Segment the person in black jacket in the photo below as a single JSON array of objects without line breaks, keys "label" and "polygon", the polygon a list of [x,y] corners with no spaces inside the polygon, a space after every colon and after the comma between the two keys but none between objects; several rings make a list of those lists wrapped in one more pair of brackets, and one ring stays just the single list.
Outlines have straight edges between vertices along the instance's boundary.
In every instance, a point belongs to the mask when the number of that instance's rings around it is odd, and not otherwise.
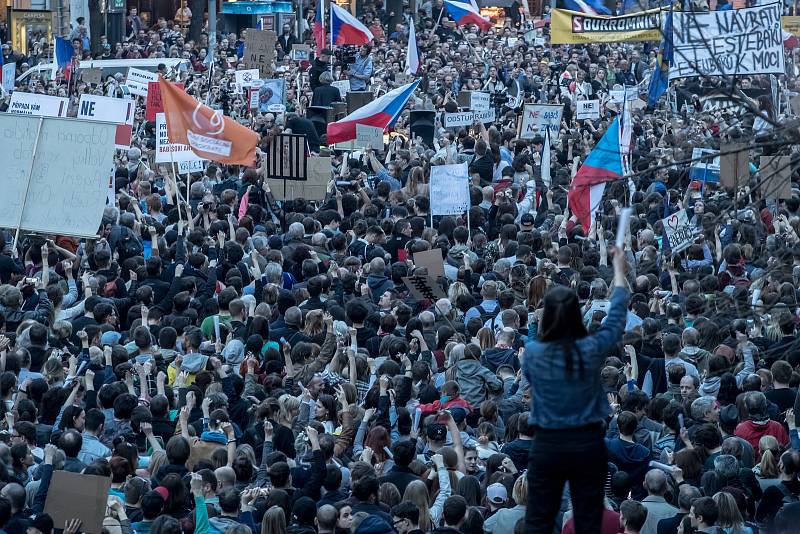
[{"label": "person in black jacket", "polygon": [[314,89],[311,106],[317,106],[330,107],[333,103],[342,101],[341,94],[338,88],[331,85],[333,78],[329,71],[325,71],[320,74],[319,79],[320,85]]},{"label": "person in black jacket", "polygon": [[394,461],[394,465],[389,473],[380,478],[380,483],[391,482],[398,488],[400,495],[403,495],[407,486],[414,480],[419,480],[418,476],[412,472],[409,468],[410,463],[415,459],[416,453],[416,445],[414,441],[408,440],[395,442],[392,447],[392,452]]},{"label": "person in black jacket", "polygon": [[319,57],[314,59],[311,67],[309,70],[309,84],[312,90],[315,89],[321,85],[320,76],[322,73],[330,70],[330,59],[333,54],[331,49],[326,48],[321,51]]},{"label": "person in black jacket", "polygon": [[291,133],[305,135],[309,150],[316,153],[320,152],[320,147],[321,141],[314,125],[310,120],[294,113],[289,113],[286,117],[285,127],[291,130]]}]

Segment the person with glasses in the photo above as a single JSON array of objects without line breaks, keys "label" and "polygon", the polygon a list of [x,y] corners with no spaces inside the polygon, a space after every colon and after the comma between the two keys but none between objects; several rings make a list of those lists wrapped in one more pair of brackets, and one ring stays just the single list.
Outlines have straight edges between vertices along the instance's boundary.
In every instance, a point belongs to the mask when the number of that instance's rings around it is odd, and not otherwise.
[{"label": "person with glasses", "polygon": [[395,506],[391,509],[391,513],[393,522],[393,526],[398,534],[423,534],[423,532],[419,527],[419,508],[413,502],[405,501]]}]

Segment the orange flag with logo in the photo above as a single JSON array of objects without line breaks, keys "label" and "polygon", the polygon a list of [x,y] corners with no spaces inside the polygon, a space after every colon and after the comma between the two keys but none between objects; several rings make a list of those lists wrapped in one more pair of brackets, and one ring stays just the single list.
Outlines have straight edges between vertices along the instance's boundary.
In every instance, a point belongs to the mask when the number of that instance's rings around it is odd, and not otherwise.
[{"label": "orange flag with logo", "polygon": [[225,116],[221,110],[214,110],[204,105],[162,77],[159,81],[168,133],[169,142],[188,145],[199,157],[225,164],[235,164],[249,166],[254,166],[256,162],[256,147],[261,138],[257,133]]}]

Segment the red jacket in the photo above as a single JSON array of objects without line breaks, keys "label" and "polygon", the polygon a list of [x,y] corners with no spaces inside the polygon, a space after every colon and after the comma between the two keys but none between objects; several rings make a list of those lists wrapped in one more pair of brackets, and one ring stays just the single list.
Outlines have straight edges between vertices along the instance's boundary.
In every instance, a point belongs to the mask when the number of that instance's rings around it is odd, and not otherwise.
[{"label": "red jacket", "polygon": [[776,438],[780,445],[785,446],[789,444],[789,437],[783,425],[775,421],[770,420],[765,424],[760,424],[756,423],[751,420],[747,420],[737,425],[734,434],[750,443],[756,453],[756,462],[760,461],[760,456],[758,444],[761,437],[766,435],[770,435]]},{"label": "red jacket", "polygon": [[469,402],[464,399],[459,397],[454,399],[449,399],[443,406],[439,400],[437,400],[428,404],[421,404],[417,407],[421,410],[423,417],[437,412],[441,410],[450,408],[454,406],[458,406],[464,408],[468,414],[473,410]]}]

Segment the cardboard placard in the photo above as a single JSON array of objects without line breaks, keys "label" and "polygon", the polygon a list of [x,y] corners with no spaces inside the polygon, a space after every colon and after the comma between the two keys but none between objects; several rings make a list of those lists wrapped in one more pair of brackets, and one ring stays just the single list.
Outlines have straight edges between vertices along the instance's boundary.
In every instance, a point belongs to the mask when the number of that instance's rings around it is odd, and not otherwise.
[{"label": "cardboard placard", "polygon": [[426,267],[429,277],[436,279],[441,276],[445,276],[444,271],[444,261],[441,249],[438,248],[425,251],[417,252],[413,254],[413,260],[415,267]]},{"label": "cardboard placard", "polygon": [[447,128],[470,127],[476,120],[480,120],[484,124],[495,122],[496,118],[496,113],[494,107],[486,111],[468,111],[452,113],[444,113],[443,122],[443,127]]},{"label": "cardboard placard", "polygon": [[77,519],[81,521],[81,531],[90,534],[101,534],[107,507],[108,492],[111,484],[111,478],[81,474],[64,471],[55,471],[47,495],[44,511],[52,517],[54,525],[60,528],[69,520]]},{"label": "cardboard placard", "polygon": [[721,145],[720,170],[720,175],[721,183],[724,187],[732,189],[737,189],[747,183],[749,179],[749,150],[747,145],[742,143],[735,144],[730,143]]},{"label": "cardboard placard", "polygon": [[440,289],[435,280],[429,277],[419,276],[413,276],[409,277],[402,277],[403,281],[413,297],[417,300],[426,300],[435,301],[442,298],[446,298],[444,292]]},{"label": "cardboard placard", "polygon": [[264,30],[260,30],[249,28],[246,34],[244,55],[243,59],[246,67],[259,69],[262,78],[271,76],[272,71],[272,66],[275,55],[275,45],[277,41],[277,35],[274,31]]},{"label": "cardboard placard", "polygon": [[470,208],[470,193],[468,167],[466,162],[461,164],[443,165],[432,166],[430,174],[430,209],[432,215],[461,215]]},{"label": "cardboard placard", "polygon": [[83,69],[81,72],[81,77],[84,82],[91,84],[100,85],[102,82],[102,70],[99,68],[92,68],[88,69]]},{"label": "cardboard placard", "polygon": [[491,98],[489,93],[474,91],[470,92],[470,108],[474,111],[488,111],[490,108]]},{"label": "cardboard placard", "polygon": [[259,69],[246,69],[244,70],[238,70],[234,73],[236,85],[245,88],[253,86],[257,86],[261,84],[261,81],[259,77]]},{"label": "cardboard placard", "polygon": [[310,45],[304,44],[294,44],[290,53],[291,58],[296,61],[305,61],[309,60],[310,56],[311,49]]},{"label": "cardboard placard", "polygon": [[543,104],[525,104],[523,110],[523,115],[520,124],[520,128],[519,137],[523,139],[532,139],[539,135],[544,136],[545,129],[549,129],[550,133],[551,143],[559,137],[561,121],[563,110],[563,105],[559,104],[555,105]]},{"label": "cardboard placard", "polygon": [[350,80],[338,80],[331,82],[331,86],[335,87],[339,90],[341,98],[345,99],[347,94],[350,90]]},{"label": "cardboard placard", "polygon": [[413,79],[413,77],[407,74],[403,73],[395,73],[394,77],[394,81],[396,85],[404,85],[411,82]]},{"label": "cardboard placard", "polygon": [[331,179],[332,174],[331,157],[307,157],[307,180],[303,181],[298,181],[271,179],[267,179],[274,197],[277,200],[290,200],[296,198],[303,198],[309,200],[320,201],[324,199],[327,191],[327,186]]},{"label": "cardboard placard", "polygon": [[149,83],[152,82],[158,82],[158,74],[144,70],[130,67],[128,71],[125,83],[132,95],[146,97],[148,93]]},{"label": "cardboard placard", "polygon": [[763,198],[781,200],[791,198],[791,178],[793,170],[791,162],[791,156],[761,156],[759,167],[759,180],[761,180],[760,190]]},{"label": "cardboard placard", "polygon": [[578,120],[589,119],[596,119],[600,117],[600,100],[583,100],[576,103],[576,116]]},{"label": "cardboard placard", "polygon": [[69,102],[68,98],[16,91],[12,94],[7,112],[14,114],[53,117],[66,117],[68,112]]},{"label": "cardboard placard", "polygon": [[663,227],[672,253],[677,253],[687,248],[692,244],[694,237],[685,210],[681,210],[662,220]]},{"label": "cardboard placard", "polygon": [[[146,102],[145,116],[145,120],[150,121],[155,121],[157,113],[163,113],[164,111],[163,103],[161,97],[160,86],[158,82],[150,82],[148,85],[148,90]],[[175,83],[173,84],[181,89],[184,89],[184,83]]]}]

